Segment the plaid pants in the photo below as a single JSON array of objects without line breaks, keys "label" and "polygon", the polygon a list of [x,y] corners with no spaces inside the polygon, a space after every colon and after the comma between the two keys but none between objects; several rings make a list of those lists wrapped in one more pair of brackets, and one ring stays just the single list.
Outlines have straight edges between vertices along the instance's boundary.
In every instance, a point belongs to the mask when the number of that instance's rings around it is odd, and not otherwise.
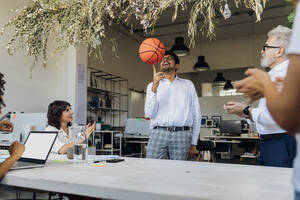
[{"label": "plaid pants", "polygon": [[179,131],[173,132],[157,128],[159,129],[153,129],[152,134],[151,132],[147,148],[146,158],[162,159],[181,160],[187,160],[192,138],[192,131]]}]

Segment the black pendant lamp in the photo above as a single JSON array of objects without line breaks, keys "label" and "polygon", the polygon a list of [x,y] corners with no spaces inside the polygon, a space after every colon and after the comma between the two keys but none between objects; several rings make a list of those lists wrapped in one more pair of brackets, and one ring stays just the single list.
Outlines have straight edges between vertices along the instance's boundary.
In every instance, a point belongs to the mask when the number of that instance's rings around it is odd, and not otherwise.
[{"label": "black pendant lamp", "polygon": [[184,38],[182,37],[176,37],[175,39],[175,43],[172,47],[171,50],[178,56],[185,56],[189,55],[190,52],[188,47],[184,44]]},{"label": "black pendant lamp", "polygon": [[234,89],[233,84],[232,86],[231,80],[227,80],[225,85],[223,89],[225,90],[229,90]]},{"label": "black pendant lamp", "polygon": [[221,72],[217,73],[217,75],[213,82],[215,83],[218,82],[226,82],[226,80],[223,75],[223,73],[219,73]]},{"label": "black pendant lamp", "polygon": [[209,69],[210,68],[208,64],[205,60],[205,56],[198,56],[198,60],[195,64],[193,68],[194,71],[205,71]]}]

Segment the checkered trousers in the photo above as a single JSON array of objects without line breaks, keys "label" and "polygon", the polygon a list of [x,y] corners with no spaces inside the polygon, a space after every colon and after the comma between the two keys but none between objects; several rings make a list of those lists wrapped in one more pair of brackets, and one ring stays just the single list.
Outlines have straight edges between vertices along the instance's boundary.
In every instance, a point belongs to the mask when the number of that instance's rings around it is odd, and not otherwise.
[{"label": "checkered trousers", "polygon": [[173,132],[158,128],[159,129],[153,129],[148,142],[147,151],[146,157],[149,158],[160,159],[183,160],[187,160],[190,147],[192,138],[192,132],[191,130],[185,131],[179,131]]}]

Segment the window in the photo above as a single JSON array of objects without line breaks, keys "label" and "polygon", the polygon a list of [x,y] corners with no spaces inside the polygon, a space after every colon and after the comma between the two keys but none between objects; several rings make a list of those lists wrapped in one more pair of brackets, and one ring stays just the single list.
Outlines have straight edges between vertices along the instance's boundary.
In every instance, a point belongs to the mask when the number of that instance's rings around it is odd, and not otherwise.
[{"label": "window", "polygon": [[[243,95],[240,93],[236,92],[236,89],[226,90],[223,89],[225,84],[226,83],[203,83],[201,84],[202,88],[202,96],[232,96]],[[233,86],[235,82],[232,82]]]},{"label": "window", "polygon": [[223,89],[219,91],[219,96],[232,96],[243,95],[240,93],[236,92],[236,89],[227,90],[223,90]]},{"label": "window", "polygon": [[[233,96],[242,95],[242,93],[238,93],[236,90],[236,89],[225,90],[223,89],[225,84],[224,82],[221,87],[220,85],[219,94],[219,96]],[[233,87],[237,81],[233,82],[232,83]]]}]

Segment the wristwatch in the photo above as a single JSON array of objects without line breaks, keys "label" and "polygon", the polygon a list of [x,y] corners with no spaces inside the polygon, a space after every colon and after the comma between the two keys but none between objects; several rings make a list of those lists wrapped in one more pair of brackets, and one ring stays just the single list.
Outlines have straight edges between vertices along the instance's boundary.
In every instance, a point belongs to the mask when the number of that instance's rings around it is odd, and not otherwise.
[{"label": "wristwatch", "polygon": [[244,114],[248,116],[250,116],[250,111],[249,110],[250,106],[247,106],[243,111]]}]

